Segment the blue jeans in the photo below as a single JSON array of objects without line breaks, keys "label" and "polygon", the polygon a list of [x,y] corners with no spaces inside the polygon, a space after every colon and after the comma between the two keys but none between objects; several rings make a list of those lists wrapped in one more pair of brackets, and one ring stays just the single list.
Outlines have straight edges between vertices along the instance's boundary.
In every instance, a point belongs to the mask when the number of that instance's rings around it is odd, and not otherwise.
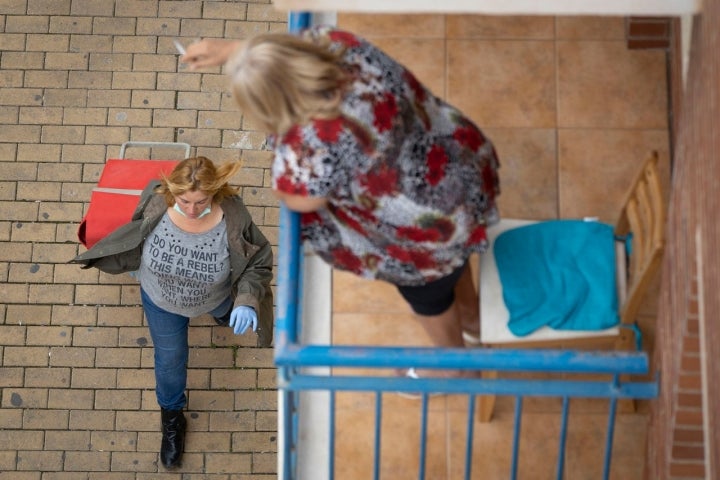
[{"label": "blue jeans", "polygon": [[[164,409],[173,410],[181,410],[186,404],[187,400],[185,392],[187,377],[187,365],[189,353],[188,336],[189,317],[171,313],[159,307],[152,302],[145,292],[141,288],[141,297],[144,311],[148,324],[154,347],[154,354],[156,389],[156,396],[158,404]],[[220,317],[229,311],[232,306],[232,298],[228,297],[225,301],[212,311],[207,313],[215,317]]]}]

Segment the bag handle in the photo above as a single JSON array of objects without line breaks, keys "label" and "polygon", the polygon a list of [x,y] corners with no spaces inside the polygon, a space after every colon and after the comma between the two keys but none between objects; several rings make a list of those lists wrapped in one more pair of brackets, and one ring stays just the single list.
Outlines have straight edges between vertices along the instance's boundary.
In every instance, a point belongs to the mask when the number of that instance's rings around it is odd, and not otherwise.
[{"label": "bag handle", "polygon": [[119,155],[121,159],[125,159],[125,152],[127,148],[140,147],[159,148],[157,147],[168,148],[181,148],[185,150],[185,158],[189,158],[191,145],[183,142],[164,142],[142,141],[129,141],[127,142],[123,142],[121,146]]}]

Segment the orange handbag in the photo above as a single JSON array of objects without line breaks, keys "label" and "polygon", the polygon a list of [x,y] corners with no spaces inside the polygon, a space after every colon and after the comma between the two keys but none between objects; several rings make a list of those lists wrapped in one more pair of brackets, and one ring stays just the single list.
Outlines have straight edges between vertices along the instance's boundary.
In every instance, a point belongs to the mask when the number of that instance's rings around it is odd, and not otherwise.
[{"label": "orange handbag", "polygon": [[79,226],[77,234],[80,242],[89,249],[98,241],[122,225],[129,222],[138,203],[142,191],[151,180],[158,179],[164,174],[168,174],[178,164],[180,160],[131,159],[125,158],[125,150],[132,147],[165,148],[183,148],[185,152],[184,158],[188,158],[191,146],[187,143],[167,142],[126,142],[121,145],[120,158],[107,160],[97,185],[92,191],[89,207]]}]

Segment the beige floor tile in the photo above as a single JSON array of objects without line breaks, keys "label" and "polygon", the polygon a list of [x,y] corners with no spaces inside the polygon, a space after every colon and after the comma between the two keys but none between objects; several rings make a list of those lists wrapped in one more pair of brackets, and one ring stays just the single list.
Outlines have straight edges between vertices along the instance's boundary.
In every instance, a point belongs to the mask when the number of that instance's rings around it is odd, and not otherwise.
[{"label": "beige floor tile", "polygon": [[367,37],[444,37],[445,23],[443,15],[423,14],[387,14],[381,15],[369,14],[339,13],[337,22],[339,27]]},{"label": "beige floor tile", "polygon": [[[568,478],[583,480],[602,478],[604,452],[607,430],[607,415],[584,415],[580,417],[570,418],[568,426],[566,474]],[[645,454],[645,442],[647,426],[647,419],[645,415],[618,415],[614,431],[614,440],[612,453],[610,478],[617,479],[642,479],[642,459]]]},{"label": "beige floor tile", "polygon": [[[392,395],[385,395],[381,416],[381,447],[380,466],[381,478],[404,479],[418,478],[419,464],[419,451],[421,428],[421,403],[413,401],[398,403]],[[336,446],[337,459],[336,464],[336,478],[349,479],[363,479],[372,478],[372,469],[376,412],[373,405],[368,407],[345,409],[338,408],[336,419],[337,423]],[[446,479],[447,449],[445,435],[446,430],[444,410],[429,410],[427,417],[427,428],[426,479]]]},{"label": "beige floor tile", "polygon": [[[497,480],[510,478],[513,430],[513,414],[509,413],[500,415],[490,423],[474,423],[472,474],[472,478]],[[555,466],[551,460],[557,457],[557,442],[559,427],[554,415],[525,414],[522,419],[520,442],[520,459],[518,467],[518,478],[538,479],[553,478]],[[465,457],[465,442],[467,431],[467,417],[453,412],[449,416],[450,469],[451,473],[450,478],[457,479],[463,478]]]},{"label": "beige floor tile", "polygon": [[501,193],[498,200],[501,217],[511,218],[544,219],[557,218],[559,208],[557,170],[556,130],[544,129],[525,129],[520,137],[516,129],[489,128],[483,130],[494,144],[500,160],[500,168],[499,172]]},{"label": "beige floor tile", "polygon": [[557,43],[558,79],[558,96],[557,103],[559,127],[612,128],[667,128],[667,92],[665,78],[665,51],[629,50],[625,41],[561,41]]},{"label": "beige floor tile", "polygon": [[344,313],[334,315],[332,332],[333,344],[392,346],[427,346],[432,345],[419,322],[415,321],[410,313],[397,313],[393,314],[381,313]]},{"label": "beige floor tile", "polygon": [[333,313],[372,313],[376,312],[387,313],[410,313],[411,309],[393,286],[386,282],[369,280],[360,278],[350,273],[338,270],[333,270]]},{"label": "beige floor tile", "polygon": [[375,414],[369,407],[360,409],[336,409],[335,469],[335,478],[354,479],[372,478],[373,466],[373,452],[375,441],[374,430]]},{"label": "beige floor tile", "polygon": [[462,110],[482,127],[550,128],[555,126],[555,62],[554,43],[550,41],[498,41],[448,40],[448,101]]},{"label": "beige floor tile", "polygon": [[[373,392],[347,392],[338,392],[336,399],[337,410],[352,409],[374,409],[377,395]],[[406,408],[415,409],[421,405],[421,400],[418,398],[411,398],[392,392],[385,392],[383,396],[383,404],[389,408],[398,408],[402,409]],[[448,400],[449,396],[443,395],[433,395],[428,398],[428,409],[431,411],[445,411],[448,407]],[[392,375],[393,373],[389,371],[375,372],[376,375]]]},{"label": "beige floor tile", "polygon": [[554,17],[540,16],[503,16],[481,15],[447,15],[446,20],[448,38],[468,38],[523,39],[553,39],[555,31]]},{"label": "beige floor tile", "polygon": [[603,221],[612,223],[616,221],[626,192],[641,163],[652,149],[657,149],[661,156],[661,173],[665,185],[669,184],[668,149],[668,135],[666,130],[562,129],[559,133],[559,176],[560,218],[576,218],[586,216],[597,216]]},{"label": "beige floor tile", "polygon": [[626,35],[625,26],[625,17],[611,16],[604,17],[600,16],[560,16],[555,19],[556,31],[556,38],[566,40],[572,39],[589,40],[625,40]]}]

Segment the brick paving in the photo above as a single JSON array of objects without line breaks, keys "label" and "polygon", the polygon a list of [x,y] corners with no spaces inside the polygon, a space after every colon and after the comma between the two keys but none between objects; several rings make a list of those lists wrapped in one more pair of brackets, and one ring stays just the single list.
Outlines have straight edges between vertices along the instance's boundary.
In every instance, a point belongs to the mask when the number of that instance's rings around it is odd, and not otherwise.
[{"label": "brick paving", "polygon": [[[113,276],[67,264],[81,249],[75,234],[106,158],[117,158],[122,141],[188,142],[193,153],[221,161],[242,158],[245,166],[235,179],[255,220],[272,243],[277,246],[278,207],[269,190],[269,152],[262,150],[264,137],[242,120],[226,90],[226,79],[219,69],[202,73],[188,72],[179,63],[172,39],[187,43],[198,37],[241,37],[255,32],[287,30],[286,15],[273,9],[269,1],[47,0],[0,0],[0,281],[0,480],[243,479],[275,478],[277,455],[277,402],[271,349],[254,348],[254,338],[236,337],[206,316],[192,319],[190,333],[188,432],[183,469],[168,473],[158,464],[159,412],[154,395],[152,344],[142,314],[137,283],[128,275]],[[140,159],[152,154],[141,149],[127,154]]]}]

